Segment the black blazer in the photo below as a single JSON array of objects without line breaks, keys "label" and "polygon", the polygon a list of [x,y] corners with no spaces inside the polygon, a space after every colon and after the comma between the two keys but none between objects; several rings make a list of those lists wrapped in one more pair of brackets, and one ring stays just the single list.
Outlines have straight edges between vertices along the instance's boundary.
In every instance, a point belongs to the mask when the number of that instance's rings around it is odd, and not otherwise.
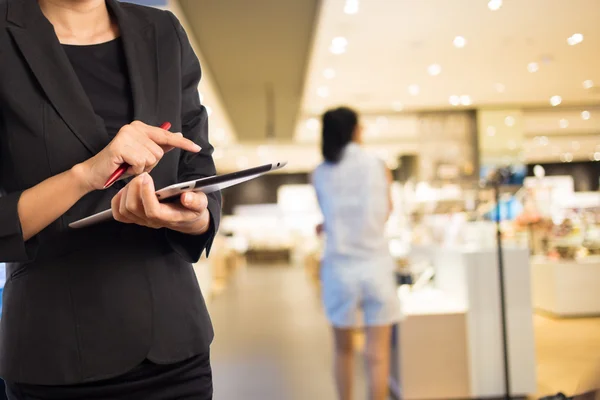
[{"label": "black blazer", "polygon": [[[36,0],[0,0],[0,187],[5,195],[0,198],[0,262],[8,263],[0,339],[0,376],[10,382],[55,385],[99,380],[123,374],[147,358],[158,363],[177,362],[208,350],[214,332],[191,263],[198,260],[204,249],[208,252],[219,224],[221,199],[219,192],[208,196],[212,225],[210,232],[201,236],[190,236],[167,230],[154,230],[112,221],[83,230],[69,230],[68,223],[109,207],[111,199],[125,183],[120,181],[114,187],[87,195],[63,216],[31,240],[24,243],[16,206],[22,191],[91,157],[106,146],[110,139],[103,125],[98,120],[49,22],[42,13]],[[205,108],[200,104],[198,90],[202,70],[183,29],[173,14],[161,10],[106,0],[111,12],[119,23],[131,80],[136,119],[154,125],[170,120],[174,131],[180,131],[203,148],[199,155],[175,150],[165,156],[151,174],[158,189],[177,182],[215,174]]]}]

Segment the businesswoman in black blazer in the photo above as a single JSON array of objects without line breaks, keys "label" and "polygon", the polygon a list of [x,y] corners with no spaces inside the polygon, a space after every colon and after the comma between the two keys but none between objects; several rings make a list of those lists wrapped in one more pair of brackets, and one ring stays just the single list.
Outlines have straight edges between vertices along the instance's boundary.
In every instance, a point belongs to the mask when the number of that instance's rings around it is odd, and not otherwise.
[{"label": "businesswoman in black blazer", "polygon": [[[200,65],[178,20],[170,12],[107,0],[0,0],[0,190],[0,262],[8,263],[0,341],[0,375],[7,383],[10,399],[211,399],[213,391],[208,349],[214,333],[191,263],[209,250],[220,220],[220,195],[191,194],[172,204],[158,204],[153,190],[178,182],[215,174],[208,137],[207,114],[199,99]],[[116,220],[80,230],[69,230],[68,223],[110,207]],[[102,191],[103,184],[118,166],[125,162],[131,165],[129,177]],[[166,121],[172,122],[172,134],[156,127]]]}]

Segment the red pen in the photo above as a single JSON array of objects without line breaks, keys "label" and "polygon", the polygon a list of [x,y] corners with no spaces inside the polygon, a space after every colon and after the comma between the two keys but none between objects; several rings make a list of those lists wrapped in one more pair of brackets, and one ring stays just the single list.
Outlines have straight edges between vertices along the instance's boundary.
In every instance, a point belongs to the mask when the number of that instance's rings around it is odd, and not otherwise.
[{"label": "red pen", "polygon": [[[131,166],[125,163],[124,163],[111,175],[107,181],[104,186],[104,190],[105,189],[109,187],[121,177],[127,170],[127,169]],[[160,127],[161,129],[168,130],[171,128],[171,124],[168,122],[164,122]]]}]

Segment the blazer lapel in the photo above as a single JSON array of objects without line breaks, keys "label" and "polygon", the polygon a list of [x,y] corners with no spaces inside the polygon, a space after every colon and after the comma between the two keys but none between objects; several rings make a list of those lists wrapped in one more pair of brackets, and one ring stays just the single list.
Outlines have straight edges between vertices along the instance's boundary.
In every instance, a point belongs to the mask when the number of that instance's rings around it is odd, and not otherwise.
[{"label": "blazer lapel", "polygon": [[[57,38],[52,25],[44,16],[36,0],[9,0],[8,19],[12,24],[8,28],[28,64],[47,97],[66,124],[92,154],[96,154],[105,147],[110,139],[103,124],[99,122],[92,105]],[[117,0],[107,0],[107,5],[118,22],[124,47],[134,104],[134,118],[153,125],[157,125],[165,121],[157,121],[158,77],[157,44],[154,26],[147,20],[126,10]]]},{"label": "blazer lapel", "polygon": [[121,36],[123,42],[133,97],[134,109],[134,118],[154,126],[158,125],[165,121],[157,121],[158,89],[158,63],[156,35],[154,25],[147,20],[130,12],[116,0],[107,0],[107,4],[110,10],[116,18],[120,28]]},{"label": "blazer lapel", "polygon": [[53,27],[42,13],[36,0],[13,0],[8,2],[8,20],[13,23],[8,29],[48,99],[69,128],[92,154],[96,154],[106,146],[108,136],[104,127],[98,121],[91,104],[55,34]]}]

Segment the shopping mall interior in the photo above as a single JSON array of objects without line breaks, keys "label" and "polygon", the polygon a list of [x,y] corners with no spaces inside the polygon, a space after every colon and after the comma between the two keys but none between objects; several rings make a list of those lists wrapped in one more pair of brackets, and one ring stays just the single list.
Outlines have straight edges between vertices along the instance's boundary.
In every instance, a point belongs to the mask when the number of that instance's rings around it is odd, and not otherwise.
[{"label": "shopping mall interior", "polygon": [[[536,399],[561,392],[572,395],[590,390],[589,383],[600,362],[600,107],[600,0],[151,0],[134,2],[173,11],[185,28],[204,71],[198,93],[209,115],[210,137],[219,174],[286,160],[287,167],[223,191],[223,220],[209,257],[203,256],[194,267],[216,330],[211,352],[216,400],[332,400],[336,398],[332,369],[332,333],[321,304],[320,261],[324,241],[315,231],[322,218],[310,175],[321,162],[321,114],[331,107],[346,105],[359,111],[364,129],[363,148],[382,159],[393,174],[392,193],[394,207],[385,230],[396,265],[397,291],[404,317],[394,329],[390,390],[395,397],[409,400],[504,398],[506,360],[513,397]],[[356,362],[356,394],[367,393],[363,365]],[[364,351],[364,334],[356,329],[356,358]],[[501,232],[503,291],[499,279],[498,226]]]}]

